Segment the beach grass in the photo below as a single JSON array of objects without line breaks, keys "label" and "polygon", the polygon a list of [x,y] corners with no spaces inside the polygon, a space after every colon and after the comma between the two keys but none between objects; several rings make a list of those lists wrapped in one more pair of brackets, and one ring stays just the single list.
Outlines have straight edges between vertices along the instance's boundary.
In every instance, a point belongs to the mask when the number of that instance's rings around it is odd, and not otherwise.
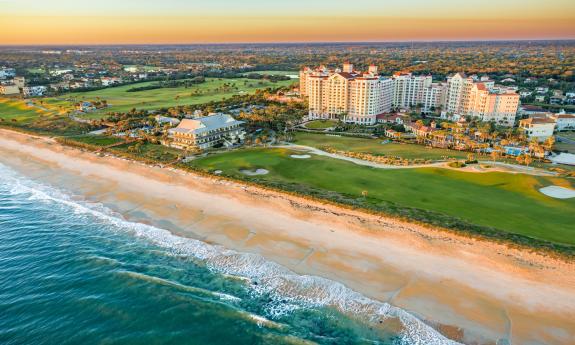
[{"label": "beach grass", "polygon": [[376,139],[352,137],[329,135],[317,133],[297,132],[295,135],[295,144],[318,148],[329,147],[339,150],[397,157],[408,159],[419,159],[442,160],[449,158],[465,159],[469,153],[454,150],[431,148],[415,144],[408,144],[393,142],[388,142],[384,139]]},{"label": "beach grass", "polygon": [[99,135],[82,135],[69,137],[67,139],[90,145],[106,147],[107,146],[119,143],[125,141],[123,138],[109,136]]},{"label": "beach grass", "polygon": [[[133,142],[113,147],[110,151],[129,156],[140,160],[167,163],[174,162],[183,154],[182,150],[177,149],[157,144],[147,143],[143,143],[138,146],[137,142]],[[139,146],[139,151],[135,150]]]},{"label": "beach grass", "polygon": [[[450,228],[479,231],[507,233],[559,244],[575,245],[575,199],[560,200],[543,195],[537,189],[552,185],[560,185],[573,188],[573,182],[567,179],[498,172],[480,173],[463,172],[438,168],[380,169],[357,165],[345,161],[314,155],[309,159],[294,159],[289,156],[295,152],[288,149],[249,149],[217,154],[198,159],[188,163],[194,168],[212,172],[220,169],[223,175],[244,180],[248,180],[275,187],[383,212]],[[266,175],[252,177],[244,175],[240,170],[266,169],[270,172]]]}]

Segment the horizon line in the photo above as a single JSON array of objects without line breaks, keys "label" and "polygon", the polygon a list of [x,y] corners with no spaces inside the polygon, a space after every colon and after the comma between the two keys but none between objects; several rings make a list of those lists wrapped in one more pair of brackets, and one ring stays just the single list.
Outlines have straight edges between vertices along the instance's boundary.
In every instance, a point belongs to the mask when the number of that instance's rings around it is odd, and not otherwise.
[{"label": "horizon line", "polygon": [[320,44],[373,44],[396,43],[473,43],[505,42],[567,42],[571,41],[575,42],[575,37],[570,38],[535,38],[531,39],[527,38],[505,39],[485,39],[451,40],[447,39],[429,40],[412,40],[390,41],[300,41],[286,42],[282,41],[256,42],[217,42],[187,43],[40,43],[4,44],[0,43],[0,47],[61,47],[82,46],[86,47],[103,46],[165,46],[214,45],[266,45],[275,44],[279,45],[283,44],[287,45]]}]

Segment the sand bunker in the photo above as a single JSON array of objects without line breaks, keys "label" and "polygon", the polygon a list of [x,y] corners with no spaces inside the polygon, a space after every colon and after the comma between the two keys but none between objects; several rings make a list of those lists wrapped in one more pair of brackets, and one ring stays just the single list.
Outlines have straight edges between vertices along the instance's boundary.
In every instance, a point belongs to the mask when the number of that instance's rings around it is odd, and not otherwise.
[{"label": "sand bunker", "polygon": [[573,189],[566,188],[557,186],[550,186],[539,189],[540,192],[548,196],[555,198],[561,199],[565,199],[574,198],[575,196],[575,190]]},{"label": "sand bunker", "polygon": [[240,170],[240,172],[246,175],[250,176],[265,175],[269,173],[269,171],[265,169],[258,169],[256,170]]},{"label": "sand bunker", "polygon": [[311,158],[311,155],[306,154],[302,155],[293,154],[289,156],[292,158],[299,159],[307,159]]}]

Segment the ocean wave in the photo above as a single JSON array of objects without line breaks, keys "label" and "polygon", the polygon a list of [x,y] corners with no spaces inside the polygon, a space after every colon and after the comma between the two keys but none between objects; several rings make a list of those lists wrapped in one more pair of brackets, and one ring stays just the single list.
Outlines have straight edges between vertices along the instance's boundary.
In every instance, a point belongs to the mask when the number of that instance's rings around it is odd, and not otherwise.
[{"label": "ocean wave", "polygon": [[[307,275],[299,275],[286,268],[259,255],[234,251],[221,246],[208,244],[198,240],[176,236],[167,230],[144,224],[124,220],[122,216],[97,203],[76,200],[60,190],[27,179],[8,168],[0,164],[0,186],[11,194],[24,196],[31,200],[45,202],[72,210],[74,215],[84,217],[93,217],[104,223],[108,224],[113,231],[127,232],[163,248],[171,255],[184,256],[204,262],[208,268],[214,272],[243,280],[254,296],[268,295],[271,299],[266,308],[266,315],[271,318],[277,318],[301,308],[318,307],[334,308],[343,313],[353,315],[374,323],[379,323],[392,319],[400,321],[402,326],[399,334],[401,344],[426,345],[459,344],[442,335],[426,323],[404,310],[387,303],[373,300],[354,291],[342,284],[325,278]],[[151,280],[158,283],[181,289],[198,289],[160,278],[129,272],[132,277]],[[233,300],[238,297],[199,289],[218,298]],[[273,322],[261,316],[250,315],[255,322],[267,323]]]}]

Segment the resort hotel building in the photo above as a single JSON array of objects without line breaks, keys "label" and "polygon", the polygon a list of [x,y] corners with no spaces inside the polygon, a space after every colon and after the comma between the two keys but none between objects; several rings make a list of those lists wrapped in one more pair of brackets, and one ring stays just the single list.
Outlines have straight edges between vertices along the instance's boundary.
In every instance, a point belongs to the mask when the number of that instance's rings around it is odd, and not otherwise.
[{"label": "resort hotel building", "polygon": [[376,123],[377,115],[390,112],[391,108],[393,87],[393,82],[390,78],[379,77],[376,66],[370,66],[368,72],[353,71],[353,64],[345,63],[342,68],[331,71],[322,66],[316,70],[305,69],[300,72],[300,91],[309,97],[309,119],[331,119],[340,118],[346,122],[370,125]]},{"label": "resort hotel building", "polygon": [[198,149],[202,150],[218,146],[230,147],[243,141],[245,136],[245,132],[241,125],[245,122],[236,120],[231,116],[227,114],[218,113],[195,119],[183,119],[176,128],[169,129],[168,132],[170,140],[168,145],[176,148],[185,149]]},{"label": "resort hotel building", "polygon": [[398,73],[390,78],[379,76],[377,66],[371,65],[367,72],[355,71],[352,64],[346,62],[341,69],[330,70],[324,66],[314,69],[306,67],[300,71],[300,94],[308,97],[309,105],[308,119],[340,119],[346,122],[370,125],[375,124],[378,115],[388,113],[393,109],[409,110],[417,107],[423,112],[441,112],[448,117],[472,116],[486,122],[492,122],[504,126],[513,126],[519,103],[519,96],[514,90],[496,86],[494,82],[487,77],[467,76],[461,73],[448,77],[446,83],[433,83],[431,75],[416,76],[410,73]]},{"label": "resort hotel building", "polygon": [[461,73],[458,73],[449,77],[448,76],[444,109],[447,114],[463,116],[470,116],[478,118],[482,121],[487,122],[493,122],[499,125],[506,126],[513,126],[519,105],[519,100],[520,96],[513,90],[508,89],[504,87],[497,87],[493,81],[486,77],[468,77]]}]

